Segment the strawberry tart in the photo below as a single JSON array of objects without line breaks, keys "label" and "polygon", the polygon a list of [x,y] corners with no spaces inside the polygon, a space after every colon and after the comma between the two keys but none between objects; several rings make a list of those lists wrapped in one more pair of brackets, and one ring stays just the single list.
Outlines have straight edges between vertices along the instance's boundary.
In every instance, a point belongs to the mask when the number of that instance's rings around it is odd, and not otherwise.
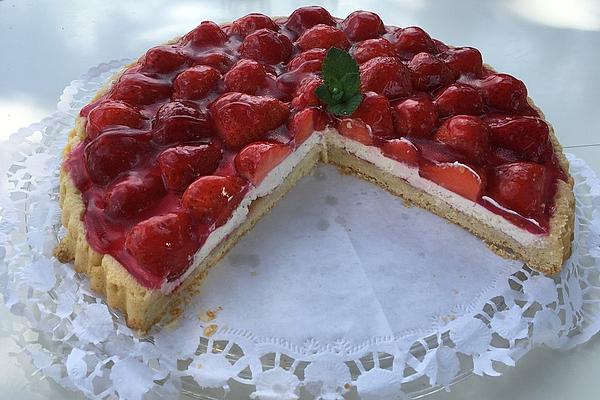
[{"label": "strawberry tart", "polygon": [[61,261],[74,263],[76,270],[89,276],[92,289],[105,295],[109,305],[123,312],[129,326],[144,332],[164,316],[177,312],[180,301],[197,289],[209,270],[274,204],[319,162],[329,163],[371,182],[474,233],[498,254],[521,260],[542,273],[555,274],[570,254],[574,219],[573,181],[568,172],[568,165],[550,125],[528,97],[524,82],[485,65],[476,48],[450,46],[430,37],[422,28],[386,26],[377,14],[356,10],[344,19],[334,18],[322,7],[302,7],[283,19],[253,13],[223,26],[207,20],[179,39],[154,47],[112,79],[80,113],[65,150],[60,183],[62,222],[69,232],[54,252]]}]

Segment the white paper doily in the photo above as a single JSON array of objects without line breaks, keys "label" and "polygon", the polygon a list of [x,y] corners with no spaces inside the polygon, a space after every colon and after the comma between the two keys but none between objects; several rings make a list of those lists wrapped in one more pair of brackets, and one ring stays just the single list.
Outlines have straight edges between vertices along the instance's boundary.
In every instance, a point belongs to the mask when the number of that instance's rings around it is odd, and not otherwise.
[{"label": "white paper doily", "polygon": [[176,325],[164,327],[146,339],[137,336],[89,290],[88,281],[52,257],[52,251],[61,233],[57,197],[59,164],[66,137],[80,108],[88,102],[103,82],[128,61],[122,60],[100,65],[65,89],[55,114],[14,134],[7,144],[14,154],[0,187],[0,258],[0,290],[5,304],[24,324],[2,321],[0,334],[11,335],[40,373],[91,398],[153,399],[174,397],[182,391],[222,397],[234,383],[251,386],[251,399],[340,399],[348,393],[363,399],[388,399],[420,396],[450,385],[471,374],[498,375],[535,346],[544,345],[565,350],[584,342],[600,330],[600,181],[583,161],[569,155],[577,202],[574,250],[561,275],[552,279],[536,273],[516,262],[498,258],[467,232],[424,211],[403,206],[398,198],[355,178],[339,175],[332,167],[322,166],[301,182],[211,273],[201,292]]}]

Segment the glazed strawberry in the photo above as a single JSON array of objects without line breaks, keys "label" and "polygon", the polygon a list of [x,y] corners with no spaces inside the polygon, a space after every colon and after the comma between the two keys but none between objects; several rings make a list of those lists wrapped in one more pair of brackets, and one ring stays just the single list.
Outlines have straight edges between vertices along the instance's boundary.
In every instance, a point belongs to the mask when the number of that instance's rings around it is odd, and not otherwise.
[{"label": "glazed strawberry", "polygon": [[228,40],[227,36],[219,26],[213,22],[209,21],[203,21],[201,24],[187,34],[182,39],[182,43],[191,45],[197,48],[216,47],[220,47]]},{"label": "glazed strawberry", "polygon": [[289,17],[285,24],[286,27],[298,35],[300,35],[307,29],[319,24],[323,24],[331,26],[335,26],[336,22],[326,9],[318,6],[309,6],[296,9]]},{"label": "glazed strawberry", "polygon": [[94,139],[102,131],[108,127],[115,126],[125,126],[133,128],[139,128],[143,127],[145,119],[139,111],[133,107],[123,102],[117,101],[105,100],[95,106],[88,114],[86,124],[86,136],[90,139]]},{"label": "glazed strawberry", "polygon": [[399,29],[393,33],[394,44],[397,50],[403,54],[415,54],[423,52],[429,53],[433,53],[437,50],[435,44],[429,35],[422,29],[418,27],[406,27],[408,28]]},{"label": "glazed strawberry", "polygon": [[249,60],[243,59],[238,62],[230,71],[225,74],[224,81],[226,86],[229,91],[239,92],[253,95],[262,87],[267,75],[263,66],[259,63],[253,60]]},{"label": "glazed strawberry", "polygon": [[489,127],[478,118],[473,116],[459,115],[446,120],[438,129],[434,135],[434,139],[439,142],[447,145],[468,157],[471,162],[479,163],[483,162],[489,150]]},{"label": "glazed strawberry", "polygon": [[515,112],[527,104],[527,90],[523,82],[507,74],[492,74],[481,80],[477,84],[480,89],[486,104],[497,109],[508,112]]},{"label": "glazed strawberry", "polygon": [[494,176],[490,183],[488,192],[492,198],[503,206],[515,211],[525,217],[534,217],[542,215],[545,209],[544,197],[546,182],[546,171],[543,165],[530,162],[517,162],[501,165],[496,167]]},{"label": "glazed strawberry", "polygon": [[432,40],[435,46],[435,50],[434,53],[437,54],[447,51],[450,47],[441,41],[436,39],[432,38]]},{"label": "glazed strawberry", "polygon": [[271,18],[263,14],[257,13],[252,13],[238,19],[231,24],[230,33],[238,35],[244,37],[258,30],[263,29],[268,29],[274,31],[278,31],[279,27],[275,24]]},{"label": "glazed strawberry", "polygon": [[323,83],[322,79],[318,77],[314,76],[313,77],[307,78],[303,80],[294,93],[294,97],[292,101],[292,107],[296,109],[303,109],[309,106],[315,106],[320,105],[320,101],[317,96],[315,92],[316,88],[322,85]]},{"label": "glazed strawberry", "polygon": [[498,166],[503,164],[515,162],[522,161],[521,157],[517,153],[512,150],[499,147],[493,147],[489,153],[486,159],[487,164],[494,166]]},{"label": "glazed strawberry", "polygon": [[408,96],[412,90],[410,72],[404,64],[396,58],[392,57],[376,57],[366,62],[360,66],[361,87],[362,91],[372,91],[386,96],[390,98]]},{"label": "glazed strawberry", "polygon": [[216,84],[221,76],[218,70],[212,67],[203,65],[199,65],[190,68],[180,73],[175,79],[173,83],[173,90],[172,99],[202,99]]},{"label": "glazed strawberry", "polygon": [[408,140],[404,138],[392,139],[385,142],[381,145],[381,150],[384,155],[395,160],[412,166],[417,166],[419,163],[419,152],[416,146]]},{"label": "glazed strawberry", "polygon": [[181,275],[188,267],[197,248],[196,240],[194,239],[190,217],[184,213],[170,213],[152,217],[135,225],[127,235],[125,243],[125,249],[148,271],[157,276],[168,279],[173,279]]},{"label": "glazed strawberry", "polygon": [[337,128],[338,132],[343,136],[350,138],[363,144],[369,146],[373,145],[373,138],[370,126],[368,125],[360,119],[345,118],[339,121]]},{"label": "glazed strawberry", "polygon": [[486,176],[483,170],[472,168],[456,162],[450,163],[438,163],[422,162],[419,171],[420,176],[433,182],[474,202],[478,201],[486,187]]},{"label": "glazed strawberry", "polygon": [[291,153],[292,149],[288,146],[283,144],[271,142],[256,142],[248,145],[241,150],[235,158],[235,164],[237,172],[242,176],[252,182],[254,186],[258,186],[273,168],[279,164]]},{"label": "glazed strawberry", "polygon": [[245,37],[239,49],[240,55],[244,58],[252,59],[267,64],[276,64],[287,61],[290,57],[292,52],[292,43],[287,37],[283,35],[268,29],[261,29]]},{"label": "glazed strawberry", "polygon": [[304,72],[321,72],[322,63],[326,55],[327,50],[319,48],[314,48],[301,53],[296,56],[288,63],[287,67],[288,71],[292,71],[298,69]]},{"label": "glazed strawberry", "polygon": [[349,39],[353,41],[358,41],[380,37],[379,36],[385,32],[385,28],[382,21],[378,15],[374,13],[366,11],[356,11],[352,13],[343,21],[341,25],[344,32]]},{"label": "glazed strawberry", "polygon": [[152,48],[147,51],[142,61],[142,71],[147,72],[170,73],[181,67],[188,62],[188,58],[183,54],[179,46],[173,45],[165,45]]},{"label": "glazed strawberry", "polygon": [[295,144],[298,145],[304,142],[314,131],[323,131],[330,122],[329,116],[322,110],[318,108],[313,107],[309,108],[303,109],[295,114],[289,121],[288,126],[288,130],[292,136]]},{"label": "glazed strawberry", "polygon": [[143,134],[127,134],[126,131],[112,131],[98,137],[85,146],[85,160],[88,173],[93,182],[99,185],[106,185],[122,173],[136,166],[141,161],[148,150],[148,144],[149,138]]},{"label": "glazed strawberry", "polygon": [[315,48],[328,49],[332,47],[343,49],[349,49],[350,44],[343,31],[331,26],[323,24],[319,24],[312,27],[304,32],[299,38],[297,44],[300,49],[304,51]]},{"label": "glazed strawberry", "polygon": [[134,105],[143,105],[150,104],[160,99],[164,99],[170,97],[171,91],[171,85],[167,82],[146,76],[140,73],[131,72],[124,74],[114,86],[111,92],[110,97],[115,100],[121,100]]},{"label": "glazed strawberry", "polygon": [[391,107],[389,102],[386,97],[373,92],[366,92],[360,105],[350,117],[354,119],[359,119],[369,125],[372,135],[384,138],[389,138],[394,136],[394,130],[392,118]]},{"label": "glazed strawberry", "polygon": [[133,173],[114,184],[107,192],[104,199],[106,204],[104,212],[110,217],[116,219],[124,217],[129,218],[137,215],[157,202],[165,193],[165,189],[162,181],[160,177],[152,174],[142,175],[138,173]]},{"label": "glazed strawberry", "polygon": [[436,108],[432,101],[426,98],[411,98],[403,101],[397,104],[393,107],[393,118],[395,130],[397,135],[404,136],[420,137],[425,138],[431,137],[433,130],[438,125],[438,113]]},{"label": "glazed strawberry", "polygon": [[369,39],[355,44],[351,52],[357,63],[362,64],[371,59],[377,57],[381,57],[385,56],[390,57],[394,57],[397,55],[396,48],[387,40],[383,38],[378,38],[374,39]]},{"label": "glazed strawberry", "polygon": [[289,112],[288,106],[276,99],[262,96],[253,96],[235,92],[225,94],[213,102],[209,107],[217,134],[228,148],[238,149],[253,141],[261,140],[270,131],[286,122]]},{"label": "glazed strawberry", "polygon": [[425,91],[433,89],[441,86],[446,85],[452,81],[452,73],[445,63],[432,54],[422,52],[415,55],[409,63],[408,67],[412,73],[412,80],[413,88]]},{"label": "glazed strawberry", "polygon": [[189,102],[173,101],[162,106],[158,109],[153,125],[153,129],[152,133],[154,141],[161,144],[168,144],[190,142],[201,140],[212,136],[212,131],[209,120],[207,115],[195,108],[194,104]]},{"label": "glazed strawberry", "polygon": [[212,67],[218,70],[222,74],[228,71],[234,63],[234,58],[230,55],[216,51],[218,52],[204,53],[195,55],[194,60],[195,64],[203,65]]},{"label": "glazed strawberry", "polygon": [[477,89],[460,83],[456,83],[445,88],[436,96],[434,101],[440,116],[444,117],[462,114],[465,115],[480,115],[484,110],[483,98]]},{"label": "glazed strawberry", "polygon": [[549,138],[549,127],[542,119],[535,117],[501,117],[497,118],[490,118],[485,120],[490,128],[490,134],[491,142],[494,146],[503,147],[514,151],[525,159],[537,162],[543,162],[551,149],[551,144]]},{"label": "glazed strawberry", "polygon": [[470,161],[463,154],[444,144],[432,141],[416,138],[410,140],[419,150],[423,162],[442,163],[452,163],[457,162],[465,164]]},{"label": "glazed strawberry", "polygon": [[222,152],[216,145],[201,145],[197,146],[179,146],[170,148],[162,152],[159,156],[157,161],[161,171],[162,177],[166,187],[170,190],[177,191],[182,191],[199,176],[212,174],[218,167],[222,157]]},{"label": "glazed strawberry", "polygon": [[464,74],[478,76],[482,73],[483,67],[482,57],[480,52],[477,49],[469,47],[460,47],[456,48],[451,48],[447,49],[438,56],[443,60],[453,73],[455,79]]},{"label": "glazed strawberry", "polygon": [[203,223],[213,223],[217,226],[224,224],[229,218],[234,209],[239,203],[247,186],[247,181],[242,178],[235,176],[217,176],[209,175],[197,179],[187,188],[183,195],[182,200],[183,205],[189,212],[194,219]]}]

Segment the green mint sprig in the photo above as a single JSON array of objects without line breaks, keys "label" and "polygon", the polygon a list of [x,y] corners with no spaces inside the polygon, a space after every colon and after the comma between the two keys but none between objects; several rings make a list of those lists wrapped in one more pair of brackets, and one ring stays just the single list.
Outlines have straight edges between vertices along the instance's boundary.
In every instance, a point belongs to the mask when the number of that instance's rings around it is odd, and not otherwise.
[{"label": "green mint sprig", "polygon": [[362,100],[362,94],[360,91],[360,81],[359,66],[349,53],[337,48],[330,48],[327,53],[322,65],[322,76],[324,83],[317,88],[315,92],[319,99],[327,105],[327,110],[332,114],[340,116],[347,116],[352,114],[359,106]]}]

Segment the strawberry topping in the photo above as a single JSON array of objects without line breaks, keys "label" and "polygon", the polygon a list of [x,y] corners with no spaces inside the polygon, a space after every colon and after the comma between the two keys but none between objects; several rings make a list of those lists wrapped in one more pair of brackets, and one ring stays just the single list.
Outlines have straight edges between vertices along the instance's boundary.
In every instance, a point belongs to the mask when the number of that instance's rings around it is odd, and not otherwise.
[{"label": "strawberry topping", "polygon": [[330,122],[329,116],[323,111],[317,108],[314,107],[301,110],[292,117],[289,122],[288,129],[292,136],[295,144],[298,145],[304,142],[314,131],[323,131]]},{"label": "strawberry topping", "polygon": [[489,192],[491,196],[502,205],[510,209],[515,211],[525,217],[535,217],[541,215],[545,209],[544,195],[546,188],[546,168],[542,165],[530,162],[516,162],[501,165],[496,168],[490,184]]},{"label": "strawberry topping", "polygon": [[332,26],[336,25],[336,22],[326,9],[318,6],[310,6],[306,7],[302,7],[294,11],[290,16],[285,24],[286,27],[297,34],[300,35],[307,29],[319,24],[322,24]]},{"label": "strawberry topping", "polygon": [[422,137],[426,138],[431,136],[433,129],[438,125],[438,113],[434,104],[427,98],[410,98],[396,104],[393,109],[394,124],[397,135],[404,136]]},{"label": "strawberry topping", "polygon": [[463,84],[458,83],[445,87],[435,98],[435,102],[440,116],[444,117],[462,114],[465,115],[480,115],[484,109],[483,98],[477,89]]},{"label": "strawberry topping", "polygon": [[377,38],[375,39],[370,39],[357,43],[352,50],[352,53],[356,61],[361,64],[375,57],[395,57],[397,54],[396,48],[387,40],[383,38]]},{"label": "strawberry topping", "polygon": [[341,24],[345,33],[350,40],[355,41],[359,41],[378,37],[385,32],[385,28],[381,19],[377,14],[366,11],[355,11],[348,16]]},{"label": "strawberry topping", "polygon": [[205,97],[207,93],[211,90],[220,78],[222,76],[217,69],[209,66],[200,65],[188,69],[179,74],[174,81],[172,99],[199,99]]},{"label": "strawberry topping", "polygon": [[323,7],[300,7],[286,19],[253,13],[222,27],[206,20],[176,42],[150,48],[134,65],[125,70],[105,95],[81,109],[86,132],[69,154],[66,165],[87,207],[83,217],[93,250],[113,256],[147,287],[160,288],[164,280],[176,278],[189,266],[192,256],[216,227],[225,224],[251,185],[259,185],[270,173],[317,130],[331,136],[326,126],[386,157],[418,170],[421,176],[496,213],[517,226],[537,234],[548,233],[557,181],[569,179],[554,153],[549,126],[528,102],[526,85],[515,77],[495,72],[483,64],[480,51],[470,47],[452,47],[432,38],[422,28],[385,26],[379,15],[359,10],[342,19],[333,18]]},{"label": "strawberry topping", "polygon": [[159,176],[151,173],[144,176],[139,174],[131,174],[113,185],[106,194],[105,198],[106,206],[105,211],[111,218],[116,219],[123,217],[128,218],[138,214],[154,204],[165,194],[165,189]]},{"label": "strawberry topping", "polygon": [[254,95],[263,85],[264,81],[267,76],[265,69],[261,64],[253,60],[240,60],[224,77],[225,84],[230,91],[244,93]]},{"label": "strawberry topping", "polygon": [[183,194],[182,201],[185,208],[192,215],[194,219],[202,223],[219,226],[225,223],[229,218],[233,210],[239,203],[243,196],[247,183],[243,178],[232,176],[216,176],[210,175],[199,178],[190,185]]},{"label": "strawberry topping", "polygon": [[263,29],[268,29],[274,31],[278,31],[279,27],[271,18],[265,15],[257,13],[252,13],[238,19],[232,23],[230,30],[231,33],[244,37],[258,30]]},{"label": "strawberry topping", "polygon": [[179,47],[171,45],[164,45],[155,47],[147,51],[142,61],[142,71],[147,72],[170,73],[187,63],[188,59],[183,53]]},{"label": "strawberry topping", "polygon": [[381,147],[381,150],[384,155],[397,161],[416,167],[419,163],[419,152],[416,146],[408,140],[404,138],[392,139],[383,143]]},{"label": "strawberry topping", "polygon": [[371,127],[367,124],[361,119],[346,118],[339,121],[337,128],[341,135],[349,138],[359,142],[365,145],[369,146],[373,145],[373,137]]},{"label": "strawberry topping", "polygon": [[361,86],[363,91],[372,91],[386,96],[390,98],[408,96],[412,90],[410,72],[406,66],[398,59],[393,57],[376,57],[366,62],[360,66],[360,70]]},{"label": "strawberry topping", "polygon": [[199,176],[212,174],[218,167],[222,157],[222,151],[214,145],[201,145],[199,146],[179,146],[170,148],[162,152],[158,157],[158,162],[164,183],[168,189],[176,191],[184,191],[192,181]]},{"label": "strawberry topping", "polygon": [[143,127],[145,119],[138,110],[124,102],[107,100],[100,103],[89,112],[87,119],[86,130],[86,134],[89,139],[93,139],[108,127],[123,126],[134,128],[139,128]]},{"label": "strawberry topping", "polygon": [[242,176],[252,182],[255,186],[259,185],[271,170],[280,163],[291,153],[292,149],[288,146],[280,143],[264,142],[255,142],[244,147],[238,154],[235,159],[235,164],[237,172]]},{"label": "strawberry topping", "polygon": [[420,166],[419,174],[423,177],[436,183],[441,186],[474,202],[478,201],[484,191],[486,183],[486,177],[483,170],[477,170],[457,162],[451,163],[435,163],[423,162]]},{"label": "strawberry topping", "polygon": [[356,111],[351,116],[352,118],[361,120],[368,125],[369,125],[371,133],[375,136],[386,138],[394,137],[394,130],[390,103],[386,97],[373,92],[368,92],[364,94],[362,102]]},{"label": "strawberry topping", "polygon": [[167,213],[169,214],[155,216],[139,223],[133,227],[126,237],[125,247],[128,252],[150,272],[161,278],[173,279],[181,275],[188,267],[197,248],[193,235],[191,221],[188,215],[184,213]]},{"label": "strawberry topping", "polygon": [[422,29],[418,27],[408,27],[403,29],[398,29],[392,34],[393,43],[398,51],[403,54],[412,55],[423,52],[428,53],[433,53],[437,50],[435,44],[429,35]]},{"label": "strawberry topping", "polygon": [[435,132],[434,139],[439,142],[447,145],[466,156],[470,159],[479,164],[483,162],[489,150],[489,128],[479,118],[471,116],[459,115],[446,120],[442,126]]},{"label": "strawberry topping", "polygon": [[199,141],[212,136],[212,130],[207,115],[196,108],[194,103],[175,101],[163,105],[158,110],[154,122],[152,132],[153,140],[160,144],[169,144]]},{"label": "strawberry topping", "polygon": [[244,58],[252,59],[267,64],[277,64],[281,62],[285,62],[290,58],[292,51],[292,44],[288,38],[283,35],[268,29],[260,29],[247,36],[240,47],[240,55]]},{"label": "strawberry topping", "polygon": [[301,50],[305,51],[316,48],[324,49],[328,49],[332,47],[336,47],[342,49],[346,49],[350,47],[350,44],[343,31],[329,25],[319,24],[305,31],[298,40],[298,46]]},{"label": "strawberry topping", "polygon": [[226,146],[233,149],[240,148],[249,143],[263,139],[268,132],[285,123],[289,113],[288,107],[280,101],[273,98],[258,96],[252,96],[234,92],[222,96],[210,105],[210,110],[217,133]]},{"label": "strawberry topping", "polygon": [[322,48],[314,48],[299,54],[290,61],[287,66],[288,70],[292,71],[299,69],[303,72],[320,72],[322,67],[322,63],[324,59],[326,54],[326,50]]}]

